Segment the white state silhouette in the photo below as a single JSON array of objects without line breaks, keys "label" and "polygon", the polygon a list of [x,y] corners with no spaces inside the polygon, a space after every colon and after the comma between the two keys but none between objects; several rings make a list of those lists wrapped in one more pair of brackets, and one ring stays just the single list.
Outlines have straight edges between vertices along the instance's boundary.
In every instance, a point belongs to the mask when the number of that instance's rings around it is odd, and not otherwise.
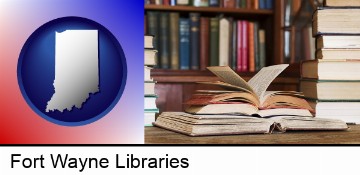
[{"label": "white state silhouette", "polygon": [[55,32],[55,79],[53,84],[55,92],[47,103],[46,112],[58,110],[62,112],[66,109],[70,112],[74,106],[80,109],[85,101],[89,98],[89,95],[99,92],[99,74],[98,51],[98,30],[67,30],[62,32]]}]

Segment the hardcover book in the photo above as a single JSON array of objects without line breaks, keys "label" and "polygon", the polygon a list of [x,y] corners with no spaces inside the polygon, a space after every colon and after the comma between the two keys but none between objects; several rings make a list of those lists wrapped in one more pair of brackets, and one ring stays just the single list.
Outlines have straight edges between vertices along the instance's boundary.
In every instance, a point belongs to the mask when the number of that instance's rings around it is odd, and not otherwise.
[{"label": "hardcover book", "polygon": [[219,25],[219,65],[222,66],[228,66],[229,64],[230,43],[230,20],[224,17],[220,19]]},{"label": "hardcover book", "polygon": [[145,35],[144,38],[144,48],[147,49],[154,49],[155,47],[155,41],[154,36],[150,35]]},{"label": "hardcover book", "polygon": [[302,78],[318,79],[323,80],[360,80],[360,73],[359,69],[360,65],[360,61],[337,60],[324,60],[320,59],[318,60],[311,60],[302,62],[301,67],[301,74]]},{"label": "hardcover book", "polygon": [[192,70],[197,70],[199,69],[200,53],[200,14],[198,13],[191,13],[189,14],[190,18],[190,66]]},{"label": "hardcover book", "polygon": [[200,22],[200,61],[200,70],[206,70],[206,67],[209,66],[209,56],[210,48],[209,50],[210,44],[210,40],[209,42],[210,36],[209,35],[210,22],[209,18],[205,17],[201,17]]},{"label": "hardcover book", "polygon": [[330,49],[324,48],[316,51],[316,58],[319,59],[338,60],[340,59],[345,60],[360,60],[360,49]]},{"label": "hardcover book", "polygon": [[159,44],[160,46],[158,50],[160,58],[160,67],[164,69],[169,69],[170,67],[170,49],[169,45],[170,41],[169,36],[170,36],[169,32],[169,13],[163,12],[165,13],[160,13],[160,29],[159,27],[160,36],[159,34],[160,40]]},{"label": "hardcover book", "polygon": [[324,100],[337,101],[360,101],[360,80],[356,81],[334,80],[328,80],[306,79],[302,79],[300,83],[300,91],[302,91],[307,98],[314,99]]},{"label": "hardcover book", "polygon": [[219,64],[219,18],[215,17],[216,18],[210,18],[210,66],[218,66]]},{"label": "hardcover book", "polygon": [[324,0],[324,6],[335,7],[360,7],[360,1],[358,0]]},{"label": "hardcover book", "polygon": [[179,23],[179,43],[180,41],[179,47],[180,65],[180,69],[184,70],[188,70],[190,67],[190,20],[186,18],[180,18]]},{"label": "hardcover book", "polygon": [[168,35],[170,35],[170,59],[171,69],[175,70],[179,69],[179,13],[170,13],[170,33],[172,33]]},{"label": "hardcover book", "polygon": [[324,8],[319,8],[314,12],[313,19],[313,34],[314,36],[324,34],[360,34],[360,24],[358,20],[357,16],[360,16],[360,8],[332,8],[322,7]]},{"label": "hardcover book", "polygon": [[158,63],[155,61],[157,61],[156,57],[157,53],[157,50],[151,49],[145,49],[144,54],[144,65],[149,66],[154,66]]},{"label": "hardcover book", "polygon": [[329,49],[346,49],[344,48],[351,49],[360,49],[360,36],[354,35],[323,35],[316,38],[316,49],[320,49],[324,48]]},{"label": "hardcover book", "polygon": [[245,116],[223,115],[193,115],[181,112],[163,112],[153,124],[156,126],[191,136],[223,135],[240,134],[264,134],[276,132],[280,133],[288,131],[318,130],[346,130],[349,128],[344,121],[332,119],[325,119],[309,117],[297,117],[293,116],[266,118],[258,118]]},{"label": "hardcover book", "polygon": [[343,120],[344,122],[349,123],[356,124],[360,124],[360,102],[339,101],[335,101],[315,100],[309,100],[309,104],[315,109],[316,113],[316,118],[326,118]]}]

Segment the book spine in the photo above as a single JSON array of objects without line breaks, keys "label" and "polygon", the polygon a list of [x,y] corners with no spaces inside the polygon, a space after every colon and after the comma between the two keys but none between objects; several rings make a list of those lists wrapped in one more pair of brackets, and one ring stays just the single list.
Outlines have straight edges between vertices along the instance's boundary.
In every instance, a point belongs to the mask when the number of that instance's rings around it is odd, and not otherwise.
[{"label": "book spine", "polygon": [[266,63],[266,41],[265,43],[266,39],[265,41],[266,36],[265,31],[264,29],[260,29],[259,32],[259,51],[260,65],[259,63],[260,69],[264,67],[265,67]]},{"label": "book spine", "polygon": [[163,0],[163,1],[162,5],[166,6],[170,6],[170,0]]},{"label": "book spine", "polygon": [[248,49],[248,54],[249,60],[248,58],[249,64],[248,69],[250,72],[254,72],[255,70],[255,51],[254,44],[255,46],[254,37],[254,24],[253,22],[249,22],[248,25],[248,45],[249,51]]},{"label": "book spine", "polygon": [[249,35],[248,28],[248,23],[249,25],[248,21],[242,21],[242,63],[241,61],[242,65],[242,71],[244,72],[248,71],[248,61],[249,63],[248,58],[249,60],[248,53],[248,33]]},{"label": "book spine", "polygon": [[190,0],[176,0],[176,5],[190,5]]},{"label": "book spine", "polygon": [[259,9],[266,9],[266,0],[259,0]]},{"label": "book spine", "polygon": [[237,61],[236,66],[237,64],[236,69],[236,71],[241,72],[242,70],[242,56],[243,48],[242,50],[243,45],[242,38],[242,21],[238,20],[237,23],[237,56],[236,63]]},{"label": "book spine", "polygon": [[219,65],[221,66],[225,66],[229,65],[229,27],[229,20],[226,18],[221,18],[219,24]]},{"label": "book spine", "polygon": [[209,6],[212,7],[219,7],[219,0],[209,0]]},{"label": "book spine", "polygon": [[210,66],[218,66],[219,64],[219,60],[218,56],[219,50],[219,19],[215,17],[210,19]]},{"label": "book spine", "polygon": [[180,18],[179,21],[179,39],[180,45],[179,49],[180,63],[180,69],[184,70],[188,70],[190,67],[190,59],[189,61],[190,55],[190,23],[189,19],[185,18]]},{"label": "book spine", "polygon": [[259,9],[259,1],[257,0],[252,0],[252,9]]},{"label": "book spine", "polygon": [[169,69],[170,68],[170,64],[169,43],[169,13],[163,12],[165,13],[160,13],[160,45],[159,50],[160,60],[160,64],[161,68],[165,69]]},{"label": "book spine", "polygon": [[247,8],[247,0],[241,0],[241,8]]},{"label": "book spine", "polygon": [[254,31],[253,29],[254,35],[254,47],[255,63],[255,70],[258,71],[260,70],[260,58],[259,51],[260,53],[259,48],[259,24],[260,23],[256,22],[254,24]]},{"label": "book spine", "polygon": [[177,70],[178,68],[179,70],[179,13],[170,13],[170,29],[171,33],[170,40],[170,51],[171,69]]},{"label": "book spine", "polygon": [[253,2],[252,1],[254,0],[246,0],[246,7],[247,9],[251,9],[253,8],[252,4],[253,6]]},{"label": "book spine", "polygon": [[234,20],[232,26],[233,30],[232,28],[232,36],[231,41],[232,39],[232,46],[231,44],[232,48],[231,61],[231,66],[233,70],[234,70],[238,69],[236,68],[237,64],[237,21]]},{"label": "book spine", "polygon": [[235,8],[241,8],[241,0],[236,0],[235,3]]},{"label": "book spine", "polygon": [[175,6],[176,4],[176,0],[171,0],[170,3],[171,6]]},{"label": "book spine", "polygon": [[233,42],[232,41],[233,37],[232,33],[233,35],[233,20],[234,22],[233,18],[228,18],[229,24],[228,22],[229,27],[228,34],[228,45],[229,47],[227,55],[229,56],[227,56],[228,58],[228,66],[231,67],[232,60],[233,46],[232,47]]},{"label": "book spine", "polygon": [[200,22],[200,70],[206,70],[206,67],[209,66],[209,38],[209,27],[210,29],[209,22],[209,18],[205,17],[201,17]]},{"label": "book spine", "polygon": [[199,69],[199,62],[200,52],[199,54],[200,48],[199,49],[200,44],[200,40],[199,38],[200,36],[199,32],[200,24],[200,14],[198,13],[190,13],[190,54],[190,65],[192,70],[196,70]]},{"label": "book spine", "polygon": [[266,9],[273,9],[273,0],[265,0],[266,2]]},{"label": "book spine", "polygon": [[226,8],[235,8],[235,0],[224,0],[223,7]]},{"label": "book spine", "polygon": [[[159,40],[158,25],[158,12],[150,11],[148,11],[147,14],[147,23],[148,27],[147,30],[149,35],[153,35],[154,37],[154,49],[160,50],[159,49]],[[157,63],[159,63],[160,59],[159,54],[158,53],[156,57]]]},{"label": "book spine", "polygon": [[196,7],[208,7],[209,5],[209,4],[208,0],[192,0],[192,5]]}]

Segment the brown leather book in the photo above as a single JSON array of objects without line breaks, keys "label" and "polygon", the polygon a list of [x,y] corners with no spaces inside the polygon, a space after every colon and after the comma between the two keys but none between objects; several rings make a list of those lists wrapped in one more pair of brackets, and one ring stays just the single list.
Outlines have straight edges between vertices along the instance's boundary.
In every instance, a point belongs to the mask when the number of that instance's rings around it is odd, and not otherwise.
[{"label": "brown leather book", "polygon": [[209,46],[210,48],[209,37],[210,19],[207,17],[201,17],[200,20],[200,70],[206,70],[206,67],[209,66]]},{"label": "brown leather book", "polygon": [[253,22],[249,22],[248,28],[249,36],[248,44],[249,52],[248,50],[249,58],[249,67],[248,67],[250,72],[254,72],[255,70],[255,50],[254,43],[255,45],[254,38],[254,24]]},{"label": "brown leather book", "polygon": [[234,0],[224,0],[223,3],[223,7],[226,8],[235,8],[236,1]]}]

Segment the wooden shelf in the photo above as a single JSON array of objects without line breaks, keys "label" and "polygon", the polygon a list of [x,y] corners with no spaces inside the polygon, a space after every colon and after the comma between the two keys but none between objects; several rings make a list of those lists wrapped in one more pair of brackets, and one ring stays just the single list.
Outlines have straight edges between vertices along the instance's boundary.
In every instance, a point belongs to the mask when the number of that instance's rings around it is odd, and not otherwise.
[{"label": "wooden shelf", "polygon": [[234,8],[230,8],[210,7],[203,7],[183,6],[173,6],[153,5],[145,5],[145,10],[165,11],[184,12],[195,12],[214,13],[233,14],[239,14],[248,16],[253,15],[265,15],[263,16],[269,15],[273,15],[274,12],[271,10],[254,9]]}]

